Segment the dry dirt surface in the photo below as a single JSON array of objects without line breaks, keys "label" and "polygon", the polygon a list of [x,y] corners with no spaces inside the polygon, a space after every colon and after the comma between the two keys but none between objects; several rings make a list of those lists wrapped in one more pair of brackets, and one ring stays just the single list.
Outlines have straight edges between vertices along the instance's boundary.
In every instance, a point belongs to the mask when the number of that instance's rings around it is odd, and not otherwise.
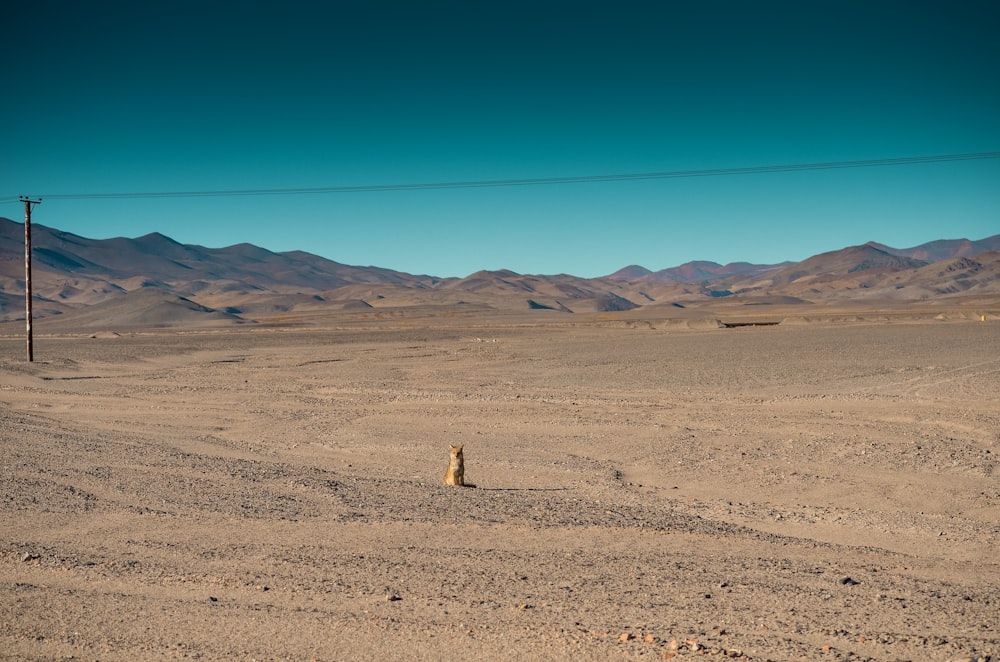
[{"label": "dry dirt surface", "polygon": [[[36,336],[34,364],[25,362],[23,339],[9,332],[0,345],[0,658],[102,660],[168,659],[347,660],[502,659],[999,660],[1000,642],[1000,322],[926,320],[888,323],[824,323],[706,330],[560,323],[519,323],[472,319],[389,321],[318,328]],[[442,486],[450,444],[464,444],[467,488]]]}]

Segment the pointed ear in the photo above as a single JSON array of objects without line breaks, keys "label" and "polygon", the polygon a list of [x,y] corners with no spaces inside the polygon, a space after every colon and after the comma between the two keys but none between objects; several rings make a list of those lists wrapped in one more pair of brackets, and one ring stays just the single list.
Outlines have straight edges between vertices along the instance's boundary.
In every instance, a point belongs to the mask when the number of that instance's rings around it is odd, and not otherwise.
[{"label": "pointed ear", "polygon": [[452,446],[452,449],[456,452],[462,452],[463,448],[463,445],[458,445],[456,446]]}]

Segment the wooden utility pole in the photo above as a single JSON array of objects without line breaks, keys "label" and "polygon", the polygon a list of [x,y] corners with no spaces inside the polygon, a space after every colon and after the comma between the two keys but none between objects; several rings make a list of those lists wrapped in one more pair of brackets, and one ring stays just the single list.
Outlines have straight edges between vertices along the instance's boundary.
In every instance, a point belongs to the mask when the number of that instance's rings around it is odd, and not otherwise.
[{"label": "wooden utility pole", "polygon": [[27,358],[28,363],[33,361],[32,311],[31,257],[31,205],[40,203],[42,199],[33,200],[25,196],[21,196],[20,200],[24,203],[25,211],[25,268],[26,312]]}]

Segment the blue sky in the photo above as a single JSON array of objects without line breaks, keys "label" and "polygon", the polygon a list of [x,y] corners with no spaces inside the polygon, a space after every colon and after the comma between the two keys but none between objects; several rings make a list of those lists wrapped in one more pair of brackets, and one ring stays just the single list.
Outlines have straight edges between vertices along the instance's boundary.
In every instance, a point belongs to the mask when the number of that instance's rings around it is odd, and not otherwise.
[{"label": "blue sky", "polygon": [[[0,52],[6,86],[0,109],[0,215],[20,221],[24,211],[16,196],[300,188],[605,175],[1000,151],[1000,5],[992,1],[598,2],[327,2],[237,3],[200,1],[56,3],[41,1],[8,9]],[[215,247],[247,242],[277,251],[303,249],[343,263],[460,277],[481,269],[601,276],[633,263],[657,270],[691,260],[779,262],[873,240],[904,248],[938,238],[979,238],[1000,233],[1000,159],[730,176],[487,188],[215,197],[48,199],[34,210],[33,221],[90,237],[139,236],[156,230],[183,242]]]}]

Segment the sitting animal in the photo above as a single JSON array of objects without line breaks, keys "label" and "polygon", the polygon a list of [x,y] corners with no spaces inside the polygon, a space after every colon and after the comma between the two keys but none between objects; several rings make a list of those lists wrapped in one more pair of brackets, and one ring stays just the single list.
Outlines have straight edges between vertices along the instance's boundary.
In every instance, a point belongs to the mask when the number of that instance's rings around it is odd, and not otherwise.
[{"label": "sitting animal", "polygon": [[450,448],[450,462],[443,481],[444,485],[465,486],[464,477],[464,468],[463,445],[452,445]]}]

